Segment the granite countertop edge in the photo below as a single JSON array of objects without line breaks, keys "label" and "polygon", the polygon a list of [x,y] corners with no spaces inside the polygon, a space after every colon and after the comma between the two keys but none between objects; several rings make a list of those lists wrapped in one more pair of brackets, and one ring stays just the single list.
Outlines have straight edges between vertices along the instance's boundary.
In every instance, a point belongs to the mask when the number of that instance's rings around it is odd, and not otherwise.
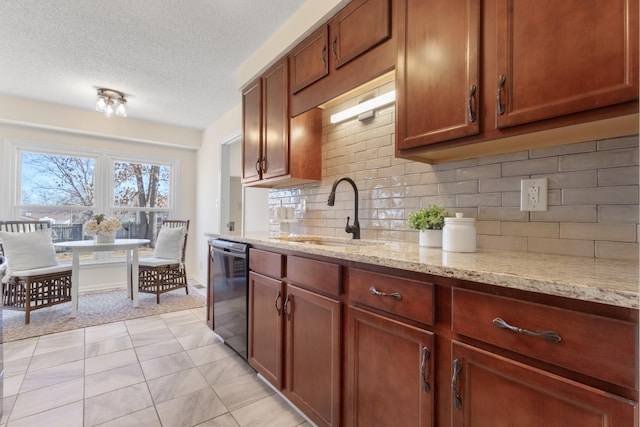
[{"label": "granite countertop edge", "polygon": [[[479,250],[475,253],[455,253],[445,252],[438,248],[424,248],[415,243],[364,241],[367,246],[324,246],[294,241],[262,233],[235,235],[216,233],[205,233],[207,237],[218,238],[278,249],[334,258],[457,279],[471,281],[522,290],[635,309],[640,308],[640,299],[638,262],[600,259],[496,250]],[[348,240],[327,236],[306,236],[310,238],[330,238],[337,241]]]}]

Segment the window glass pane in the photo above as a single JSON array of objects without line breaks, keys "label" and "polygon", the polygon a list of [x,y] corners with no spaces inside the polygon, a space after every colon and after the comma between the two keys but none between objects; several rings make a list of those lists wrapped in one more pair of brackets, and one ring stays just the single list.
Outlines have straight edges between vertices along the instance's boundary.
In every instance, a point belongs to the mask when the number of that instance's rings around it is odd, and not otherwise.
[{"label": "window glass pane", "polygon": [[24,151],[21,155],[21,171],[20,184],[21,206],[94,206],[94,173],[95,159],[89,158]]},{"label": "window glass pane", "polygon": [[167,208],[169,207],[170,170],[169,166],[124,162],[114,162],[114,207]]},{"label": "window glass pane", "polygon": [[115,234],[117,238],[132,238],[149,239],[152,247],[154,245],[156,237],[163,220],[169,217],[169,211],[152,211],[130,210],[115,211],[115,216],[120,219],[123,228]]}]

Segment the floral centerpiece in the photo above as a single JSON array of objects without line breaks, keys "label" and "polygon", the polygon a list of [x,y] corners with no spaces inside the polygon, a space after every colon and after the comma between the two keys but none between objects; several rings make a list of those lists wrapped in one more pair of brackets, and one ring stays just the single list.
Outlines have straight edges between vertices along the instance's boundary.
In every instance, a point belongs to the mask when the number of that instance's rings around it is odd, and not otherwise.
[{"label": "floral centerpiece", "polygon": [[94,216],[84,224],[84,233],[88,235],[95,235],[98,243],[114,242],[115,234],[122,226],[119,220],[115,218],[106,218],[104,214],[99,214]]}]

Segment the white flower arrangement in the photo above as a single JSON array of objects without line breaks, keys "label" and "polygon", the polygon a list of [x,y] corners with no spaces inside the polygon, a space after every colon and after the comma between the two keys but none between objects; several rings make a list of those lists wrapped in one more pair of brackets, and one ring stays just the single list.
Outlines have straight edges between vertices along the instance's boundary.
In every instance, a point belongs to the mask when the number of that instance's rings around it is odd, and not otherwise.
[{"label": "white flower arrangement", "polygon": [[115,234],[115,232],[122,228],[122,226],[119,220],[115,218],[105,218],[104,214],[95,215],[95,216],[84,224],[84,233],[88,235],[105,234]]}]

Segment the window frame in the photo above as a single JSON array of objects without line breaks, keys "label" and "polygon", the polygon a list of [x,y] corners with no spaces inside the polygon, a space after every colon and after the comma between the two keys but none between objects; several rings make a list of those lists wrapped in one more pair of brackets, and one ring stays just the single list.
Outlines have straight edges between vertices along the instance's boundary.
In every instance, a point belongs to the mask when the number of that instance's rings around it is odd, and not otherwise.
[{"label": "window frame", "polygon": [[[4,147],[2,155],[3,183],[2,188],[9,205],[1,210],[7,209],[4,213],[8,218],[20,219],[20,210],[31,208],[48,208],[46,205],[21,205],[22,152],[33,152],[45,154],[66,156],[87,157],[95,159],[94,168],[94,206],[85,208],[111,216],[117,211],[149,212],[153,211],[165,214],[171,218],[179,209],[180,201],[177,195],[177,190],[180,186],[180,160],[175,158],[134,153],[125,154],[107,149],[102,149],[79,147],[72,145],[56,144],[14,139],[4,139],[3,143]],[[115,189],[114,176],[114,168],[115,162],[138,163],[165,166],[170,167],[169,176],[167,207],[159,208],[116,206],[114,198]],[[113,259],[122,259],[121,255],[109,253],[93,253],[93,258],[89,262],[104,262]],[[61,209],[76,210],[84,207],[71,207],[61,206]]]}]

